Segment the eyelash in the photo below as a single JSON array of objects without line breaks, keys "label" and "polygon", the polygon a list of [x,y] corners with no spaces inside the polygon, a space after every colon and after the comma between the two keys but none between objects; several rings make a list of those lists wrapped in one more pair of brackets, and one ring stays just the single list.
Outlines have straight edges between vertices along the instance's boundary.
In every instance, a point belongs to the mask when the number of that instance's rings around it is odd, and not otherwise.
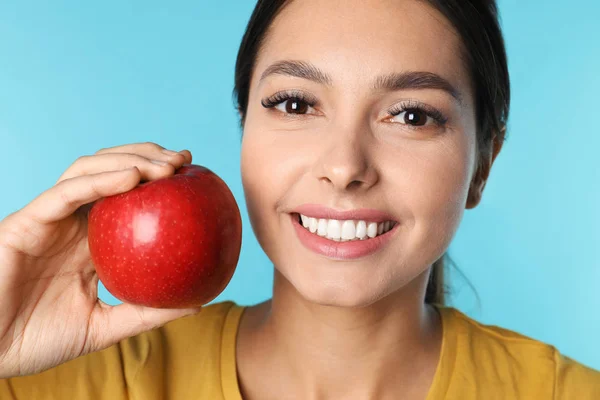
[{"label": "eyelash", "polygon": [[[439,126],[443,126],[448,120],[440,111],[432,107],[413,100],[408,100],[391,108],[388,112],[389,116],[394,117],[406,111],[418,111],[433,119],[434,123]],[[297,91],[286,91],[276,93],[272,96],[261,101],[262,106],[266,108],[272,108],[288,100],[292,100],[314,107],[317,103],[316,99],[305,95],[303,92]],[[285,113],[285,116],[291,118],[296,118],[304,114]],[[415,129],[424,128],[421,126],[417,126],[406,124],[404,124]]]},{"label": "eyelash", "polygon": [[318,103],[314,98],[310,98],[303,93],[298,91],[289,91],[287,92],[279,92],[268,98],[261,101],[261,104],[266,108],[273,108],[278,105],[288,100],[295,100],[303,103],[311,107],[313,107]]},{"label": "eyelash", "polygon": [[[418,102],[413,100],[408,100],[404,102],[391,108],[388,112],[390,116],[396,116],[406,111],[418,111],[433,119],[434,123],[439,126],[443,126],[448,120],[440,111],[432,107]],[[414,128],[418,128],[418,126],[413,126]]]}]

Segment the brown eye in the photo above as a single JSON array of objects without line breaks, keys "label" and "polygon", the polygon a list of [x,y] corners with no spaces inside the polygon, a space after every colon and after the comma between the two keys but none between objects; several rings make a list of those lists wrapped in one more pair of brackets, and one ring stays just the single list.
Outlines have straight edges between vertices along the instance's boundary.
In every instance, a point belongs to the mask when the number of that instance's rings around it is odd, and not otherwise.
[{"label": "brown eye", "polygon": [[424,129],[429,126],[434,125],[440,127],[444,126],[448,120],[440,111],[428,105],[413,101],[409,101],[394,107],[387,112],[391,117],[390,122],[398,123],[413,128],[418,127]]},{"label": "brown eye", "polygon": [[305,102],[301,100],[297,99],[288,99],[281,103],[284,105],[284,112],[291,114],[305,114],[310,106]]},{"label": "brown eye", "polygon": [[419,110],[407,110],[403,112],[404,116],[403,120],[405,124],[416,126],[422,126],[426,124],[428,116],[423,112]]},{"label": "brown eye", "polygon": [[306,115],[317,115],[318,113],[314,108],[318,103],[316,99],[312,95],[308,95],[298,91],[293,91],[289,92],[279,92],[269,98],[263,99],[261,102],[262,106],[266,108],[275,108],[277,111],[285,116],[296,117]]}]

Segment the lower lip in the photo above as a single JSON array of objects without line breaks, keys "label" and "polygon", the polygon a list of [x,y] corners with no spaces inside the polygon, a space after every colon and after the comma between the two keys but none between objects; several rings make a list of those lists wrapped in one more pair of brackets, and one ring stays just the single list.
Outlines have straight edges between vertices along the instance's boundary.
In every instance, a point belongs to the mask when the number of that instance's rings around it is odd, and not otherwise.
[{"label": "lower lip", "polygon": [[298,214],[290,214],[291,220],[300,241],[305,247],[314,252],[332,259],[347,260],[356,259],[370,255],[382,249],[388,244],[399,225],[398,223],[390,230],[385,233],[369,239],[343,242],[337,242],[317,235],[311,232],[300,224],[298,220]]}]

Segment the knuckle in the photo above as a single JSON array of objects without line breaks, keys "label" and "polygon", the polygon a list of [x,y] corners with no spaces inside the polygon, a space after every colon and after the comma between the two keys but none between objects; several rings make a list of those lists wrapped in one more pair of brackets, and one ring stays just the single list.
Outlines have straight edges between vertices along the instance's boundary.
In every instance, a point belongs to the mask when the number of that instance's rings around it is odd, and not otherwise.
[{"label": "knuckle", "polygon": [[153,151],[157,150],[161,150],[164,148],[156,143],[149,141],[145,141],[147,142],[142,143],[142,146],[147,149]]},{"label": "knuckle", "polygon": [[160,166],[161,168],[167,170],[171,173],[172,173],[176,170],[176,166],[169,162],[165,164]]},{"label": "knuckle", "polygon": [[83,163],[90,159],[90,156],[86,155],[81,155],[83,156],[80,156],[74,161],[72,165],[79,164]]},{"label": "knuckle", "polygon": [[[112,192],[116,191],[121,192],[132,185],[132,176],[130,175],[124,175],[126,176],[121,176],[118,180],[113,182],[112,187],[110,190]],[[95,193],[97,197],[99,197],[103,196],[103,194],[98,184],[96,184],[94,188]]]},{"label": "knuckle", "polygon": [[84,352],[87,353],[94,351],[101,348],[106,341],[107,334],[102,328],[105,324],[94,323],[89,327],[84,348]]},{"label": "knuckle", "polygon": [[6,246],[16,251],[20,251],[26,247],[35,248],[39,248],[42,239],[38,231],[40,230],[35,228],[39,224],[34,216],[26,213],[29,210],[23,209],[21,213],[18,212],[14,214],[14,219],[0,229],[0,246]]},{"label": "knuckle", "polygon": [[89,156],[85,155],[77,158],[63,173],[58,179],[56,183],[57,184],[58,184],[65,180],[81,173],[79,170],[81,165],[85,164],[89,158]]},{"label": "knuckle", "polygon": [[90,184],[93,195],[93,196],[98,197],[102,196],[101,195],[101,193],[98,180],[100,178],[97,176],[93,176],[91,179]]},{"label": "knuckle", "polygon": [[140,326],[145,330],[149,330],[154,328],[158,326],[154,323],[147,317],[146,313],[146,310],[143,308],[136,308],[136,312],[139,322]]},{"label": "knuckle", "polygon": [[68,194],[67,190],[63,180],[58,186],[58,194],[61,201],[69,207],[72,207],[75,203],[74,199],[71,198]]}]

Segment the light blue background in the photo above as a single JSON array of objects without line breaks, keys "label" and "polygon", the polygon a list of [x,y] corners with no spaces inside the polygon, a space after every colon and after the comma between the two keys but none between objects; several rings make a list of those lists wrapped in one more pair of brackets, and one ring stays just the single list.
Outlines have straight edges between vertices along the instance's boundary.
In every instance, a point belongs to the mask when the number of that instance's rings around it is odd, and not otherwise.
[{"label": "light blue background", "polygon": [[[186,148],[193,152],[195,161],[214,170],[230,185],[243,212],[244,236],[240,263],[232,282],[216,301],[231,299],[246,305],[269,298],[272,281],[272,267],[253,236],[246,213],[239,171],[240,131],[231,95],[236,53],[254,2],[234,0],[217,2],[179,1],[175,2],[110,0],[102,2],[32,1],[0,2],[0,128],[1,158],[0,219],[19,208],[56,182],[61,173],[80,155],[91,154],[103,147],[149,140],[175,150]],[[600,327],[598,285],[600,281],[600,214],[599,155],[600,137],[598,103],[600,88],[600,28],[597,22],[600,6],[596,1],[503,0],[500,4],[509,57],[513,94],[509,138],[494,167],[481,205],[467,213],[449,251],[481,297],[481,308],[461,276],[454,274],[455,306],[484,323],[497,324],[555,345],[564,353],[600,370]],[[114,299],[101,288],[101,298],[113,303]]]}]

